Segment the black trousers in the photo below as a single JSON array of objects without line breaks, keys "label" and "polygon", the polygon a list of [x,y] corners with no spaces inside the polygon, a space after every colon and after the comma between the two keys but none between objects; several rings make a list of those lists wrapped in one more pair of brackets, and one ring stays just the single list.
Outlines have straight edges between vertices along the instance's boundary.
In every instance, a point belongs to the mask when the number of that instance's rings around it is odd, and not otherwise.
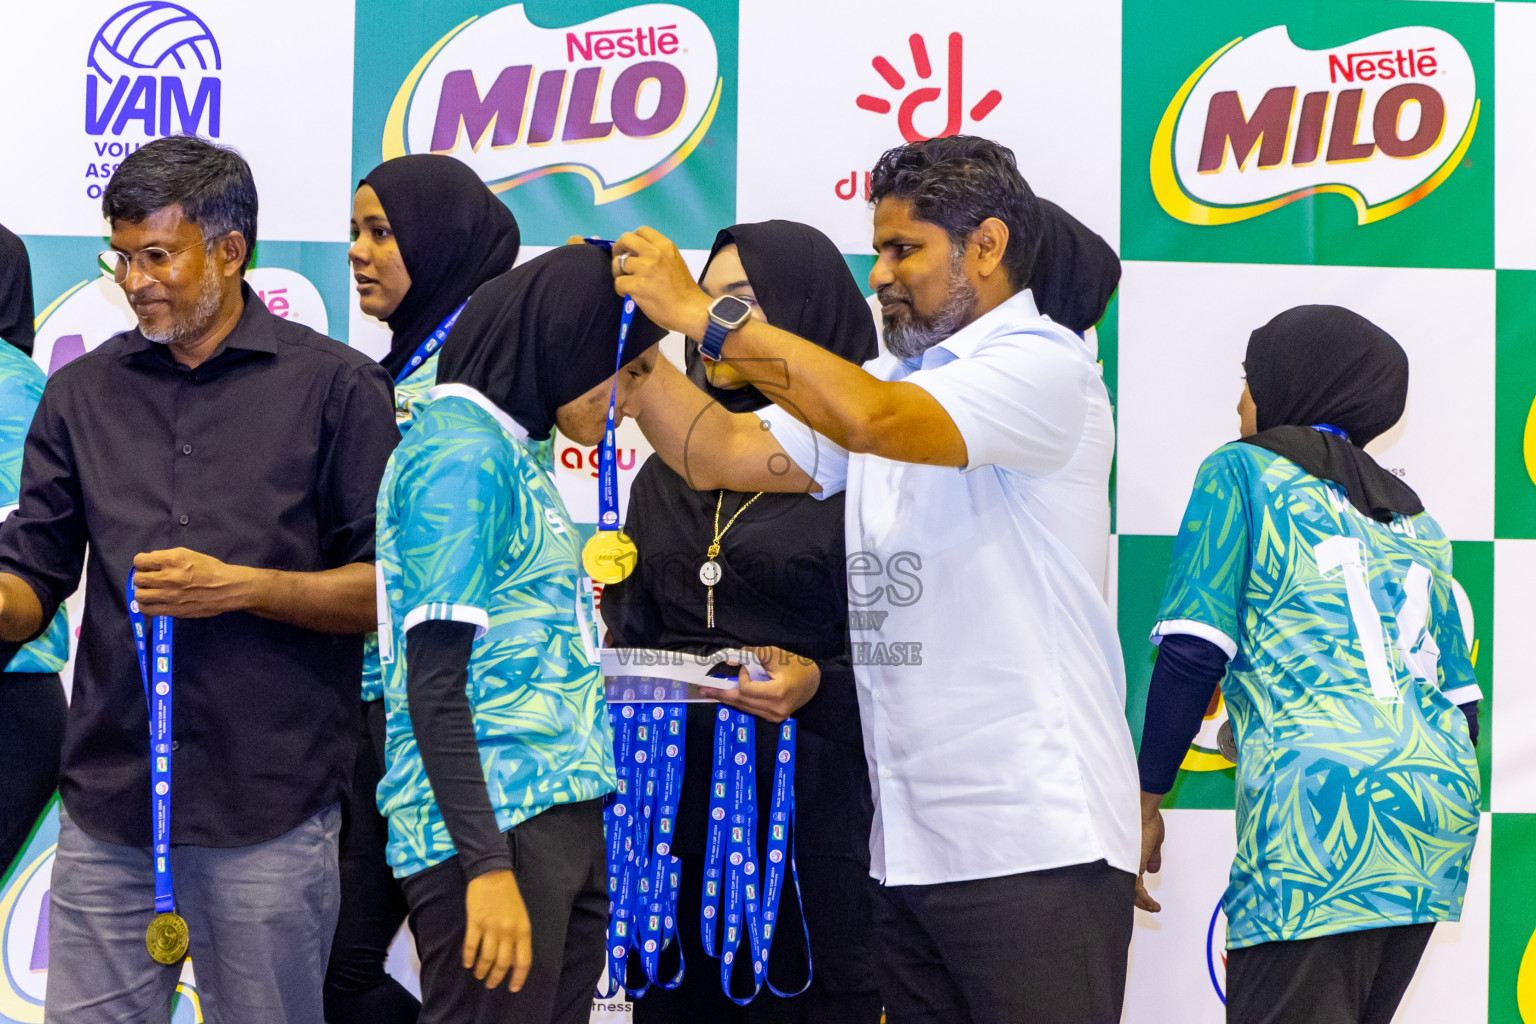
[{"label": "black trousers", "polygon": [[67,705],[59,676],[55,673],[0,673],[0,778],[5,782],[0,787],[0,878],[7,872],[57,789],[67,710]]},{"label": "black trousers", "polygon": [[1433,932],[1433,923],[1355,931],[1303,940],[1268,942],[1227,952],[1227,1021],[1231,1024],[1389,1024],[1413,977]]},{"label": "black trousers", "polygon": [[531,970],[520,993],[509,993],[505,983],[490,991],[462,965],[467,881],[456,857],[402,880],[421,963],[422,1024],[587,1024],[592,1001],[605,965],[606,934],[609,916],[602,804],[601,799],[553,807],[505,832],[515,875],[530,918],[533,946]]},{"label": "black trousers", "polygon": [[344,804],[339,858],[341,899],[337,925],[324,983],[324,1008],[327,1024],[415,1024],[420,1003],[384,969],[389,948],[407,913],[406,900],[385,859],[388,834],[387,820],[377,810],[376,790],[383,773],[384,706],[381,700],[361,705],[360,727],[350,797]]},{"label": "black trousers", "polygon": [[1133,923],[1134,876],[1101,862],[985,879],[928,885],[884,887],[875,909],[875,928],[880,947],[880,992],[885,1004],[888,1024],[1119,1024]]}]

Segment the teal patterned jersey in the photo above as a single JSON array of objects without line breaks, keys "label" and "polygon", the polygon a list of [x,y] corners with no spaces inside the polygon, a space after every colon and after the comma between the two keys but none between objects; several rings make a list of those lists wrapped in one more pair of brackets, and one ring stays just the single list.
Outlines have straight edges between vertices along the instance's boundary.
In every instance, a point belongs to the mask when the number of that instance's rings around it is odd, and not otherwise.
[{"label": "teal patterned jersey", "polygon": [[450,384],[417,408],[414,425],[388,463],[378,501],[377,558],[386,619],[379,628],[386,718],[386,772],[378,788],[378,805],[390,822],[388,859],[397,877],[407,876],[451,857],[456,851],[434,799],[411,727],[406,684],[409,628],[433,619],[472,623],[478,628],[469,669],[468,691],[490,802],[504,831],[554,805],[598,798],[615,789],[615,770],[593,625],[580,584],[578,536],[552,480],[514,433],[516,425],[471,389]]},{"label": "teal patterned jersey", "polygon": [[[26,436],[46,383],[46,375],[30,357],[8,344],[0,342],[0,506],[4,507],[0,517],[8,513],[17,503]],[[53,673],[62,670],[68,658],[68,616],[62,605],[46,630],[36,639],[19,650],[3,669],[9,672]]]},{"label": "teal patterned jersey", "polygon": [[[397,425],[403,437],[409,432],[417,410],[427,402],[429,392],[436,384],[438,359],[441,350],[437,350],[403,381],[394,386]],[[377,634],[367,634],[365,644],[362,674],[362,700],[373,701],[382,699],[383,689],[381,666],[379,662]],[[552,468],[553,439],[541,441],[526,439],[522,442],[539,464],[548,470]]]},{"label": "teal patterned jersey", "polygon": [[1231,659],[1222,686],[1237,746],[1237,851],[1224,900],[1229,948],[1380,927],[1459,919],[1479,817],[1480,779],[1465,719],[1456,705],[1479,697],[1455,592],[1450,542],[1427,512],[1382,524],[1356,511],[1341,489],[1269,450],[1239,443],[1220,448],[1202,465],[1175,544],[1170,580],[1153,638],[1178,633],[1200,636],[1221,646]]}]

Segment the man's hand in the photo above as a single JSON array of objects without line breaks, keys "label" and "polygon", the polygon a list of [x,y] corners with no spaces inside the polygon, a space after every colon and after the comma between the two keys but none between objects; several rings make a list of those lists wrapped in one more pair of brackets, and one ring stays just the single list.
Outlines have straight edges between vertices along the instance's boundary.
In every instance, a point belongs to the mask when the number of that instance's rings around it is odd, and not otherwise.
[{"label": "man's hand", "polygon": [[138,554],[134,559],[136,596],[141,609],[146,616],[169,616],[177,618],[205,618],[246,608],[249,604],[249,585],[257,571],[248,567],[229,565],[209,556],[183,547]]},{"label": "man's hand", "polygon": [[675,331],[695,340],[701,340],[709,323],[708,310],[711,300],[695,281],[675,244],[665,236],[649,227],[641,227],[616,239],[613,249],[613,269],[616,291],[621,295],[632,296],[646,316],[665,330]]},{"label": "man's hand", "polygon": [[1150,896],[1144,885],[1144,877],[1147,872],[1158,873],[1161,867],[1161,848],[1165,832],[1160,806],[1164,794],[1151,794],[1143,792],[1141,796],[1141,822],[1142,836],[1140,869],[1136,883],[1135,900],[1136,907],[1154,913],[1160,912],[1161,905]]},{"label": "man's hand", "polygon": [[768,671],[769,679],[764,681],[750,679],[746,668],[741,669],[738,689],[699,688],[701,695],[718,701],[737,710],[774,722],[783,722],[813,697],[819,688],[820,670],[814,661],[775,647],[751,648]]},{"label": "man's hand", "polygon": [[532,945],[531,926],[525,905],[513,873],[508,870],[494,870],[470,880],[466,893],[466,929],[461,962],[465,969],[472,969],[476,979],[482,979],[487,989],[496,989],[511,970],[508,991],[516,992],[522,989],[532,963]]}]

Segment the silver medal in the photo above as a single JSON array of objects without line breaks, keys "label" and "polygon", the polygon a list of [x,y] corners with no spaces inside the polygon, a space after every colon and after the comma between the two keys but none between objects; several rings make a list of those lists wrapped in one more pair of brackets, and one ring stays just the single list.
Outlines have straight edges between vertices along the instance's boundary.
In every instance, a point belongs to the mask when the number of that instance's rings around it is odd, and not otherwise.
[{"label": "silver medal", "polygon": [[704,562],[699,571],[699,578],[705,587],[712,587],[719,583],[722,576],[721,565],[712,559]]}]

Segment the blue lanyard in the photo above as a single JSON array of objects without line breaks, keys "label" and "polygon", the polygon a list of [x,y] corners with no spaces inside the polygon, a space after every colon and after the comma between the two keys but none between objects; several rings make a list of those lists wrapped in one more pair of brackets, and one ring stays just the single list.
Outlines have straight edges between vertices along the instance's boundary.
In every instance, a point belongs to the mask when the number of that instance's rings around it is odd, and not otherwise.
[{"label": "blue lanyard", "polygon": [[[670,981],[660,981],[659,955],[676,935],[677,898],[680,891],[681,861],[671,851],[684,772],[685,752],[685,705],[678,703],[652,705],[653,726],[657,731],[658,766],[659,784],[650,805],[654,808],[652,824],[653,845],[646,886],[649,901],[641,913],[638,938],[642,968],[648,982],[664,989],[675,989],[682,982],[685,964],[679,947],[679,969]],[[657,713],[665,714],[665,722],[654,722]]]},{"label": "blue lanyard", "polygon": [[[731,804],[726,854],[723,918],[725,929],[721,951],[721,984],[726,996],[739,1005],[750,1003],[761,987],[766,968],[759,955],[761,950],[760,889],[756,851],[755,718],[737,711],[732,716],[730,731],[731,754],[730,758],[731,778],[728,788]],[[749,941],[754,986],[750,996],[741,999],[731,993],[731,979],[744,932]]]},{"label": "blue lanyard", "polygon": [[153,618],[153,663],[145,619],[135,599],[135,571],[130,570],[126,593],[130,624],[133,631],[149,713],[151,751],[152,837],[155,898],[154,902],[156,913],[174,913],[176,909],[169,859],[171,802],[173,619],[165,616]]},{"label": "blue lanyard", "polygon": [[608,989],[597,993],[598,999],[611,999],[624,982],[624,970],[630,941],[629,900],[629,862],[633,849],[633,834],[636,817],[630,770],[634,732],[630,725],[636,714],[634,704],[610,704],[608,710],[615,741],[615,757],[617,772],[617,791],[607,799],[604,809],[610,913],[607,948],[608,966]]},{"label": "blue lanyard", "polygon": [[713,750],[714,760],[710,786],[709,815],[704,873],[704,888],[701,901],[701,938],[705,954],[716,959],[720,956],[716,936],[724,871],[726,823],[729,787],[731,783],[730,757],[732,744],[730,739],[731,712],[725,705],[717,709]]},{"label": "blue lanyard", "polygon": [[1350,440],[1348,433],[1340,428],[1327,424],[1316,424],[1311,427],[1318,432],[1330,434],[1337,436],[1347,441]]},{"label": "blue lanyard", "polygon": [[417,348],[411,357],[395,377],[394,384],[399,385],[439,349],[448,336],[454,324],[469,300],[467,298],[443,320],[440,324]]},{"label": "blue lanyard", "polygon": [[[618,475],[616,459],[616,439],[615,416],[618,375],[623,366],[625,344],[637,306],[632,297],[626,297],[622,308],[614,377],[607,414],[606,429],[600,452],[599,479],[599,509],[598,530],[603,531],[617,530],[619,518]],[[614,241],[588,237],[586,243],[611,252]]]},{"label": "blue lanyard", "polygon": [[800,890],[792,845],[795,809],[794,784],[797,722],[792,717],[781,724],[776,754],[773,790],[769,818],[769,834],[766,848],[767,862],[764,868],[762,911],[762,941],[761,958],[765,976],[783,885],[786,861],[797,892],[797,901],[800,905],[808,968],[806,981],[798,991],[788,993],[780,990],[767,979],[769,990],[779,997],[792,997],[808,990],[812,975],[810,943]]}]

